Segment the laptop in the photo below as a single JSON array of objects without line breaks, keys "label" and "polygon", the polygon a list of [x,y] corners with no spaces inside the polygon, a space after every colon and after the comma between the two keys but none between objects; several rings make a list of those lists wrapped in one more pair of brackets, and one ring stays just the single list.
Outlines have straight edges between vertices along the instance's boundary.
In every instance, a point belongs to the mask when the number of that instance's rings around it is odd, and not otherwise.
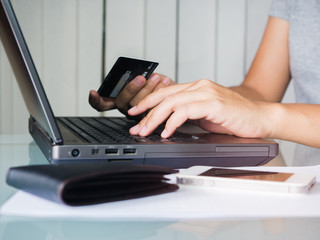
[{"label": "laptop", "polygon": [[184,168],[196,165],[223,166],[253,166],[265,164],[278,155],[278,143],[262,139],[249,139],[226,135],[194,131],[193,127],[187,126],[184,132],[178,132],[169,139],[163,139],[156,132],[148,137],[131,136],[127,129],[137,123],[124,117],[55,117],[45,92],[11,4],[9,0],[0,0],[0,37],[24,99],[27,108],[30,114],[29,123],[29,131],[36,143],[50,163],[85,162],[89,161],[96,162],[128,162],[132,163],[165,166],[175,168]]}]

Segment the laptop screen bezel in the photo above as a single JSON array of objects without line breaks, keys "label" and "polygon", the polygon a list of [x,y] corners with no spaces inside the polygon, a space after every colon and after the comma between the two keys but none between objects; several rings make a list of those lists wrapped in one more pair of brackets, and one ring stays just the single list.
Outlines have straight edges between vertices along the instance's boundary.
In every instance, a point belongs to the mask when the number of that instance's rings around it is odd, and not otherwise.
[{"label": "laptop screen bezel", "polygon": [[12,6],[9,0],[0,0],[0,37],[6,53],[22,94],[27,108],[31,116],[37,123],[48,135],[53,143],[58,144],[62,144],[62,137],[53,112],[38,74],[25,40]]}]

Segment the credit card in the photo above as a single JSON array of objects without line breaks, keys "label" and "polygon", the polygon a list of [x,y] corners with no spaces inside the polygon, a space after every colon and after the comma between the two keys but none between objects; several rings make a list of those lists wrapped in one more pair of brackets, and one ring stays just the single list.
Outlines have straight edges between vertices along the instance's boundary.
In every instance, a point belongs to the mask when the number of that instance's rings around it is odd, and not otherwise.
[{"label": "credit card", "polygon": [[124,57],[119,57],[106,77],[98,90],[99,95],[105,97],[116,98],[123,88],[132,80],[139,75],[141,75],[148,79],[158,65],[158,63],[144,60],[130,58]]}]

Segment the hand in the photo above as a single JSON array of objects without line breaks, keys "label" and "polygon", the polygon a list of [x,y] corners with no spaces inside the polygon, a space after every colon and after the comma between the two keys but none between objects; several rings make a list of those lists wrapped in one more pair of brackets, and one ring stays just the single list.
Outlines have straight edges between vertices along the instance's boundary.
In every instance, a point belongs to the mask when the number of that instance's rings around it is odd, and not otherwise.
[{"label": "hand", "polygon": [[135,105],[142,99],[148,95],[152,92],[164,87],[168,86],[173,84],[173,81],[169,77],[159,74],[155,73],[150,76],[148,81],[142,76],[138,76],[129,83],[119,94],[116,99],[98,96],[100,95],[94,90],[91,90],[89,96],[89,101],[90,105],[98,111],[104,111],[116,108],[121,112],[127,116],[127,109]]},{"label": "hand", "polygon": [[237,135],[241,137],[262,138],[268,137],[272,130],[270,118],[271,114],[269,112],[268,103],[249,100],[231,89],[224,87],[209,80],[199,80],[191,83],[179,84],[160,89],[152,93],[139,102],[139,103],[128,111],[129,115],[134,116],[140,114],[149,109],[151,109],[147,115],[141,120],[139,124],[130,129],[131,134],[136,135],[147,136],[158,126],[166,120],[165,128],[160,136],[165,138],[170,137],[176,129],[189,119],[194,120],[194,122],[204,129],[212,132]]},{"label": "hand", "polygon": [[97,91],[93,90],[91,90],[89,94],[89,104],[95,109],[100,112],[108,110],[115,108],[115,106],[114,99],[106,97],[101,97]]}]

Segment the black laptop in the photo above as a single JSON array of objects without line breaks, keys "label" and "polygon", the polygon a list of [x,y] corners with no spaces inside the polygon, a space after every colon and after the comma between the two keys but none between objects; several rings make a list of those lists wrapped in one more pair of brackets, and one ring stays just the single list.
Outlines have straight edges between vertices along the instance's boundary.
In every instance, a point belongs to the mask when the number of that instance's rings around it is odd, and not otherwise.
[{"label": "black laptop", "polygon": [[195,165],[226,166],[252,166],[265,164],[278,155],[278,143],[262,139],[249,139],[226,135],[207,133],[198,133],[193,131],[177,132],[169,139],[161,138],[157,130],[150,137],[131,136],[127,130],[137,123],[124,117],[55,117],[50,105],[15,15],[9,0],[0,0],[0,37],[24,99],[25,103],[30,114],[29,123],[29,132],[49,162],[56,163],[97,161],[110,162],[128,162],[142,164],[166,166],[176,168],[183,168]]}]

